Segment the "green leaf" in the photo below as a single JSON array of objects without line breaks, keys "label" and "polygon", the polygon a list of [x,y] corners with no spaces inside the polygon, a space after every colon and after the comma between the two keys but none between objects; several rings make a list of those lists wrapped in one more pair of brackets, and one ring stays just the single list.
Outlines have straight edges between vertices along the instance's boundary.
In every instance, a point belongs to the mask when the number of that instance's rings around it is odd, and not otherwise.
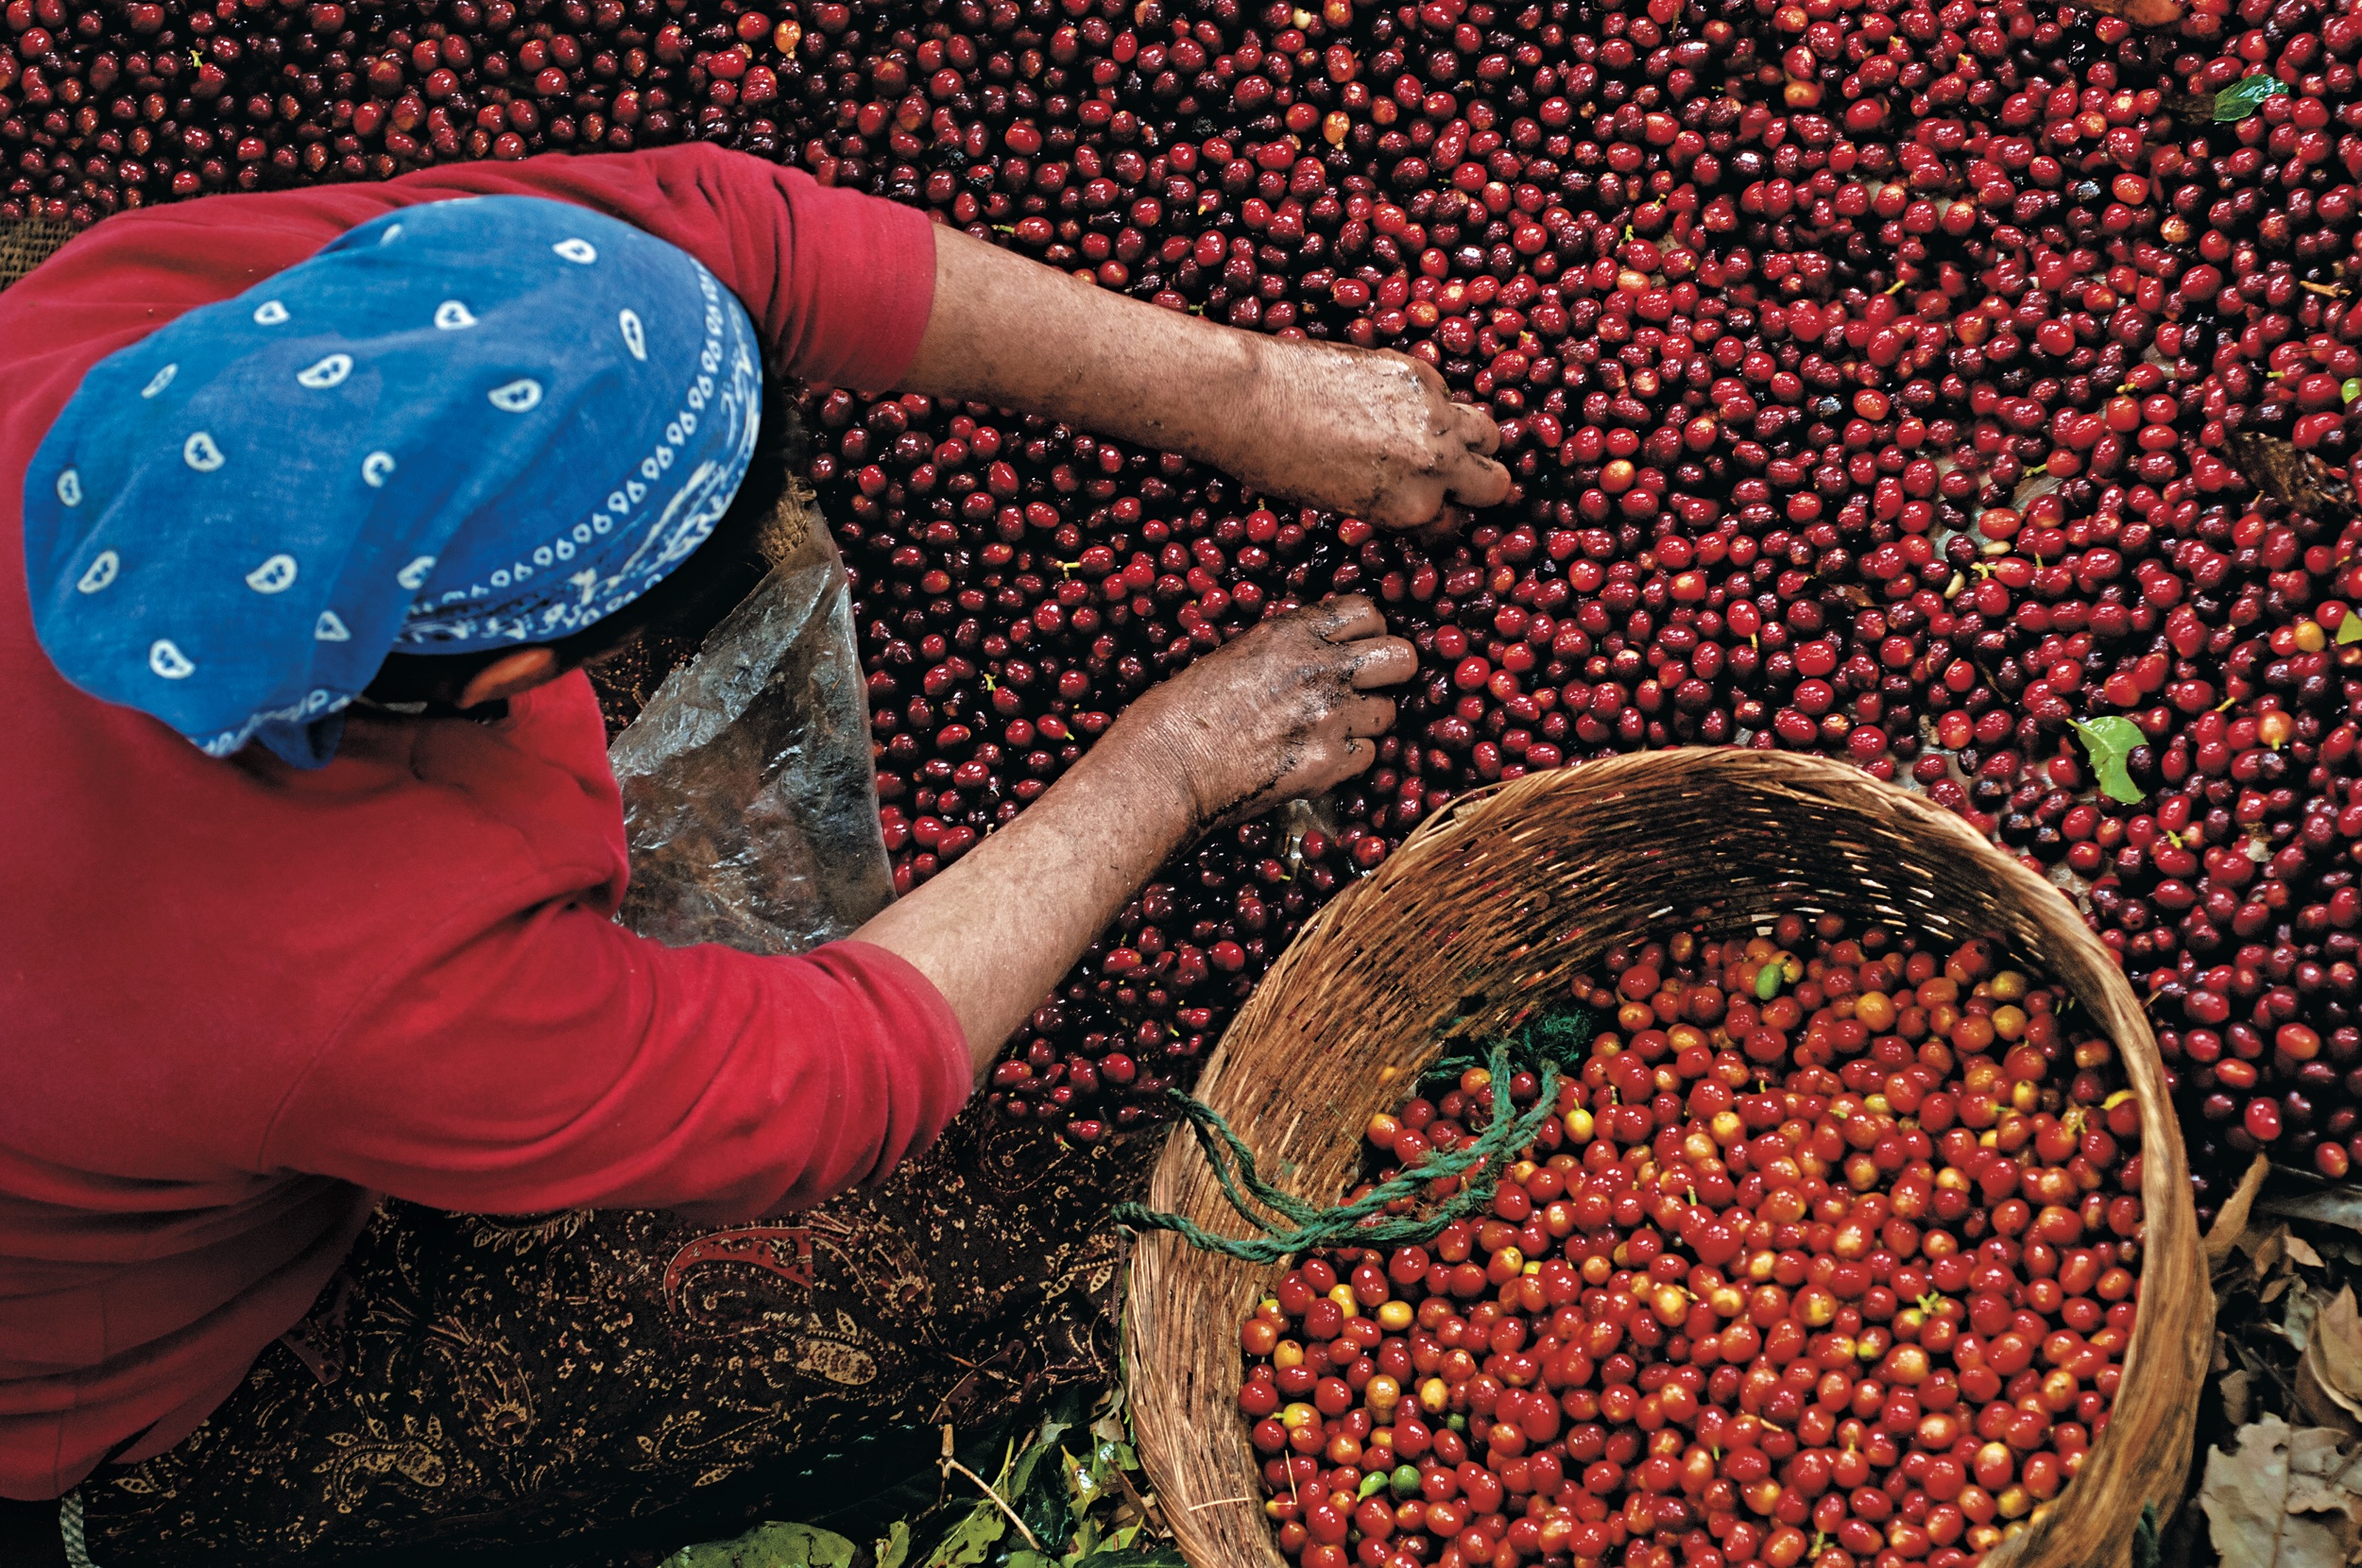
[{"label": "green leaf", "polygon": [[2343,645],[2362,641],[2362,610],[2350,606],[2346,615],[2340,622],[2335,640],[2336,644]]},{"label": "green leaf", "polygon": [[2240,121],[2256,112],[2264,102],[2272,97],[2288,94],[2289,88],[2273,76],[2259,73],[2246,77],[2216,94],[2212,117],[2218,123]]},{"label": "green leaf", "polygon": [[661,1568],[849,1568],[856,1549],[851,1542],[834,1533],[801,1525],[768,1523],[733,1541],[687,1546],[667,1559]]},{"label": "green leaf", "polygon": [[[984,1561],[1008,1531],[1007,1516],[989,1501],[979,1503],[936,1546],[926,1560],[925,1568],[959,1568]],[[690,1568],[708,1568],[700,1563]]]},{"label": "green leaf", "polygon": [[889,1535],[875,1543],[876,1568],[901,1568],[907,1558],[910,1546],[911,1533],[908,1521],[897,1519],[891,1525]]},{"label": "green leaf", "polygon": [[1187,1564],[1174,1548],[1168,1546],[1146,1549],[1111,1545],[1090,1555],[1087,1560],[1090,1568],[1187,1568]]},{"label": "green leaf", "polygon": [[1043,1421],[1037,1440],[1019,1457],[1000,1492],[1010,1501],[1035,1537],[1047,1548],[1064,1541],[1070,1531],[1074,1513],[1070,1491],[1075,1472],[1058,1440],[1070,1427],[1054,1418]]},{"label": "green leaf", "polygon": [[1078,1511],[1086,1509],[1109,1489],[1111,1478],[1105,1474],[1096,1461],[1088,1463],[1070,1460],[1065,1468],[1069,1491],[1074,1507]]},{"label": "green leaf", "polygon": [[2110,716],[2088,722],[2070,721],[2084,744],[2102,793],[2110,798],[2125,804],[2138,804],[2146,797],[2132,782],[2125,762],[2132,748],[2147,743],[2145,735],[2133,721],[2120,716]]}]

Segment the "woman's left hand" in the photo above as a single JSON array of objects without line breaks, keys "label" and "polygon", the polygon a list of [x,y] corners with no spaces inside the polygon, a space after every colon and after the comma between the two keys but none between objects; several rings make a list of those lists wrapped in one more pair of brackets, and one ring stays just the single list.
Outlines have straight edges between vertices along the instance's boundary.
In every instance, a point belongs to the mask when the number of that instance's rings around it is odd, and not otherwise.
[{"label": "woman's left hand", "polygon": [[1465,520],[1465,509],[1498,504],[1515,494],[1511,475],[1497,459],[1500,431],[1482,410],[1451,401],[1435,369],[1406,355],[1246,332],[1126,297],[980,243],[957,230],[937,229],[935,298],[927,329],[903,386],[943,397],[1046,415],[1155,450],[1177,452],[1232,472],[1258,493],[1340,511],[1389,530],[1449,531]]},{"label": "woman's left hand", "polygon": [[1452,401],[1434,368],[1406,354],[1271,337],[1258,341],[1264,356],[1255,398],[1227,433],[1235,448],[1213,460],[1258,489],[1358,517],[1388,530],[1457,528],[1468,508],[1496,505],[1513,495],[1513,478],[1497,459],[1500,431],[1483,410]]}]

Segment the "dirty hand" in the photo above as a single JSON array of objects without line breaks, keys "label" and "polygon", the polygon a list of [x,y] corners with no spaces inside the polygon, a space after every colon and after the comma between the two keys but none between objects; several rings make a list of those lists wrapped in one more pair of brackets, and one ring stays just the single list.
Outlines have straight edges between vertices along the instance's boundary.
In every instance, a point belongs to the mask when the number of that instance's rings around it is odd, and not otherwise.
[{"label": "dirty hand", "polygon": [[1501,443],[1498,425],[1479,408],[1452,401],[1435,369],[1405,354],[1300,341],[1264,338],[1265,359],[1253,399],[1237,422],[1238,449],[1218,461],[1258,489],[1358,517],[1385,529],[1455,528],[1466,520],[1463,508],[1496,505],[1513,493],[1511,475],[1494,456]]},{"label": "dirty hand", "polygon": [[1500,433],[1487,414],[1450,400],[1435,369],[1404,354],[1261,335],[1220,325],[1101,288],[946,228],[937,228],[934,300],[916,357],[900,383],[905,389],[1046,415],[1154,450],[1179,452],[1226,469],[1258,492],[1344,513],[1386,529],[1448,531],[1465,521],[1465,508],[1494,505],[1512,496],[1511,475],[1497,460]]},{"label": "dirty hand", "polygon": [[1417,664],[1412,643],[1388,635],[1368,600],[1347,597],[1265,622],[1138,698],[1088,752],[1023,813],[864,925],[853,936],[899,954],[934,983],[961,1021],[980,1081],[1004,1042],[1162,862],[1208,826],[1251,814],[1288,797],[1318,793],[1372,766],[1377,736],[1393,724],[1395,703],[1369,691],[1409,679]]},{"label": "dirty hand", "polygon": [[1139,698],[1104,741],[1134,749],[1140,762],[1184,791],[1198,827],[1252,814],[1288,798],[1318,794],[1370,767],[1378,754],[1374,739],[1393,725],[1396,705],[1371,690],[1401,683],[1416,673],[1416,654],[1410,641],[1387,635],[1382,618],[1368,599],[1348,596],[1264,622]]}]

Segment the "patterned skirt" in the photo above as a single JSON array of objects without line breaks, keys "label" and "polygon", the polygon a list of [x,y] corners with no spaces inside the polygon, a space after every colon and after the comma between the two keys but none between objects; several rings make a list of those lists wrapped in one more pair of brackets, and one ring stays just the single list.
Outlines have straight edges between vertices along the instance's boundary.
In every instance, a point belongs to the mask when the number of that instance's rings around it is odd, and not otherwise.
[{"label": "patterned skirt", "polygon": [[85,1559],[101,1567],[426,1561],[480,1550],[534,1551],[604,1531],[674,1544],[734,1533],[809,1467],[884,1430],[986,1423],[1063,1386],[1109,1376],[1119,1243],[1098,1217],[1111,1191],[1134,1185],[1151,1148],[1077,1150],[977,1112],[881,1185],[776,1221],[715,1229],[653,1212],[579,1211],[522,1219],[450,1215],[394,1202],[383,1207],[310,1317],[259,1358],[242,1386],[198,1430],[167,1453],[138,1465],[104,1467],[76,1493]]},{"label": "patterned skirt", "polygon": [[[585,1568],[661,1556],[590,1545],[585,1537],[669,1544],[733,1535],[817,1464],[899,1428],[989,1423],[1061,1386],[1110,1377],[1119,1242],[1103,1219],[1110,1202],[1138,1195],[1156,1140],[1083,1150],[971,1107],[930,1151],[879,1186],[770,1223],[714,1229],[650,1212],[575,1212],[525,1219],[448,1215],[396,1202],[383,1208],[307,1321],[259,1357],[241,1388],[189,1439],[145,1464],[101,1467],[64,1508],[72,1568],[379,1562],[411,1568],[479,1550]],[[796,951],[849,931],[891,895],[870,777],[868,716],[843,566],[822,520],[794,493],[783,495],[760,544],[777,570],[703,645],[708,667],[659,686],[704,632],[668,636],[591,672],[612,724],[642,717],[616,743],[634,861],[626,924],[667,942],[718,941],[756,952]],[[0,1504],[0,1559],[9,1558],[18,1508]]]}]

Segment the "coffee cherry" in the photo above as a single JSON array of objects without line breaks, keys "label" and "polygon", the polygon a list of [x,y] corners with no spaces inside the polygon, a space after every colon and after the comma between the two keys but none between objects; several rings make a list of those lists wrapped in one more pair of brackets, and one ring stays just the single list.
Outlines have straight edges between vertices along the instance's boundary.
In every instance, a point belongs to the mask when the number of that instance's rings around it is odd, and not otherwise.
[{"label": "coffee cherry", "polygon": [[[1965,1568],[2068,1487],[2110,1413],[2131,1328],[2141,1247],[2134,1118],[2109,1042],[2061,1021],[2063,994],[1976,944],[1952,950],[1826,917],[1781,920],[1771,936],[1715,939],[1703,926],[1619,946],[1570,987],[1575,1005],[1618,1009],[1558,1092],[1541,1137],[1495,1177],[1488,1211],[1446,1224],[1429,1246],[1326,1251],[1301,1260],[1241,1325],[1247,1372],[1240,1391],[1280,1550],[1302,1567],[1432,1562],[1447,1568],[1561,1554],[1630,1562],[1804,1561],[1815,1537],[1848,1561],[1920,1560]],[[1367,1191],[1425,1155],[1481,1135],[1498,1111],[1487,1075],[1443,1081],[1369,1126]],[[2074,1219],[2085,1189],[2127,1205],[2122,1228],[2087,1236]],[[1722,1013],[1708,1025],[1687,1017],[1708,995]],[[2028,1223],[2027,1191],[2060,1195]],[[1269,1419],[1290,1389],[1311,1399]]]},{"label": "coffee cherry", "polygon": [[[2003,0],[1888,0],[1830,13],[1701,1],[1276,8],[1218,0],[927,0],[907,12],[832,1],[705,14],[676,0],[496,0],[218,7],[21,0],[0,29],[0,218],[74,223],[196,194],[370,179],[451,162],[712,141],[891,198],[1102,286],[1244,329],[1410,352],[1498,420],[1520,498],[1431,549],[1337,517],[1275,508],[1189,462],[990,410],[814,389],[813,480],[855,571],[887,838],[899,884],[916,886],[1027,805],[1148,685],[1278,608],[1346,588],[1372,593],[1423,658],[1385,752],[1299,855],[1296,824],[1167,871],[1173,913],[1113,930],[1012,1048],[1026,1075],[1000,1090],[1012,1115],[1120,1131],[1153,1116],[1301,921],[1466,789],[1639,748],[1698,743],[1819,751],[1924,793],[2072,891],[2159,1017],[2206,1201],[2256,1150],[2328,1173],[2362,1155],[2362,849],[2355,775],[2362,646],[2340,639],[2362,594],[2362,528],[2275,500],[2240,468],[2240,441],[2340,470],[2362,429],[2362,321],[2342,278],[2362,231],[2354,72],[2362,23],[2325,0],[2288,0],[2266,17],[2200,5],[2159,33]],[[2114,795],[2101,793],[2075,725],[2114,717],[2138,728]],[[2234,121],[2179,111],[2253,78],[2285,86]]]}]

